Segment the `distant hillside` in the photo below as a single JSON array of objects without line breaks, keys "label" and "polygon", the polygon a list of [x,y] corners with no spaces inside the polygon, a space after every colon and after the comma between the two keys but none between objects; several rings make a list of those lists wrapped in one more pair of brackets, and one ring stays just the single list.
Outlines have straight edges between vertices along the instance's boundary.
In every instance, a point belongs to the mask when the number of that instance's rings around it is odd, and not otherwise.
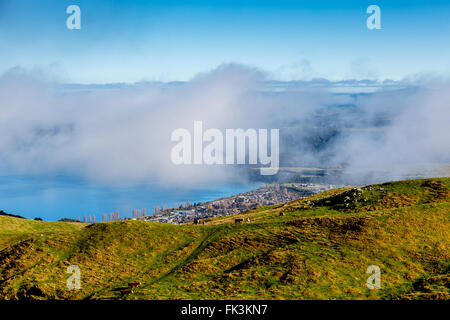
[{"label": "distant hillside", "polygon": [[6,216],[18,218],[25,219],[25,218],[19,215],[9,214],[5,212],[2,210],[0,210],[0,216]]},{"label": "distant hillside", "polygon": [[[30,221],[0,216],[0,238],[4,239],[4,249],[0,251],[0,297],[7,299],[450,299],[450,178],[435,179],[399,181],[357,188],[336,189],[285,204],[255,209],[242,214],[211,219],[203,225],[174,225],[137,221],[123,221],[93,224]],[[68,265],[78,265],[81,270],[82,290],[67,290],[66,285]],[[367,275],[366,270],[370,264],[381,267],[381,290],[369,290],[366,286]],[[128,282],[143,282],[133,293],[126,291]],[[244,219],[244,223],[235,223],[235,219]]]},{"label": "distant hillside", "polygon": [[74,231],[82,229],[87,224],[78,223],[56,222],[48,222],[24,219],[7,216],[0,216],[0,250],[1,250],[18,242],[39,237],[43,237],[49,235],[53,236],[61,233]]}]

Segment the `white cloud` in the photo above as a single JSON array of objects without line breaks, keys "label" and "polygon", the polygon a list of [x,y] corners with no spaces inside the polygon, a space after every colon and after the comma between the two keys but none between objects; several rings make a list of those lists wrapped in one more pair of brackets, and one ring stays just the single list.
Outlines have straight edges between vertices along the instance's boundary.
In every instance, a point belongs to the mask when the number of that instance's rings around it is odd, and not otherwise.
[{"label": "white cloud", "polygon": [[[92,86],[67,86],[46,79],[42,74],[15,69],[0,77],[0,169],[3,174],[25,174],[42,175],[62,173],[104,183],[149,182],[189,187],[198,184],[245,179],[236,168],[225,166],[174,166],[170,160],[170,151],[174,144],[170,139],[171,132],[178,128],[192,129],[194,120],[202,120],[206,128],[279,128],[285,143],[280,145],[281,151],[300,162],[315,162],[319,165],[347,163],[349,171],[365,168],[380,168],[392,170],[402,164],[450,160],[450,127],[448,121],[450,114],[450,100],[449,87],[433,85],[434,90],[410,86],[406,89],[384,90],[356,98],[346,95],[335,95],[325,87],[298,82],[292,87],[287,86],[283,92],[267,92],[266,76],[263,72],[236,65],[225,65],[182,84],[142,83],[130,85]],[[307,133],[306,128],[318,130],[329,129],[326,125],[340,126],[352,119],[356,116],[354,125],[362,124],[360,129],[344,130],[345,134],[321,152],[312,152],[302,144]],[[327,106],[354,103],[360,110],[352,115],[347,112],[331,114]],[[366,129],[380,113],[384,113],[392,124],[377,130]],[[325,114],[332,121],[325,124],[321,120]]]}]

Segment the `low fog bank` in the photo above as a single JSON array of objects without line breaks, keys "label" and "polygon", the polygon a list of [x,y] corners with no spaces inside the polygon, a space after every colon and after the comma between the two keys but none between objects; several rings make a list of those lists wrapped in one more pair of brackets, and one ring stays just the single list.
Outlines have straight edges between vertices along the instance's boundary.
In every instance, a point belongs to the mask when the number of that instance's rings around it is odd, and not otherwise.
[{"label": "low fog bank", "polygon": [[[443,80],[428,80],[379,83],[355,81],[332,83],[322,79],[305,82],[282,83],[269,81],[264,72],[238,65],[224,65],[208,73],[200,74],[189,82],[179,83],[147,83],[104,85],[71,85],[59,83],[42,74],[16,68],[0,76],[0,174],[50,177],[63,174],[102,184],[129,184],[150,182],[162,185],[188,188],[213,183],[247,182],[246,168],[227,165],[214,166],[200,165],[177,166],[171,163],[170,152],[175,143],[170,140],[171,133],[179,127],[192,131],[194,120],[202,120],[205,128],[244,128],[280,128],[280,166],[338,168],[341,172],[342,183],[361,184],[402,178],[418,174],[436,174],[430,169],[436,164],[450,162],[450,84]],[[345,88],[348,93],[336,93],[335,87]]]}]

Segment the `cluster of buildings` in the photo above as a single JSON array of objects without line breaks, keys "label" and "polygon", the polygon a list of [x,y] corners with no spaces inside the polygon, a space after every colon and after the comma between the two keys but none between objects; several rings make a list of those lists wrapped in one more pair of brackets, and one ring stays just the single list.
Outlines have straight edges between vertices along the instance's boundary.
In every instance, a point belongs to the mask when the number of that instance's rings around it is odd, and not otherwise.
[{"label": "cluster of buildings", "polygon": [[154,214],[148,215],[133,215],[133,220],[142,220],[167,223],[180,224],[188,222],[194,222],[203,219],[236,214],[258,207],[283,203],[296,200],[306,196],[327,190],[336,187],[333,185],[329,185],[306,183],[292,183],[283,185],[277,184],[263,185],[258,189],[243,193],[230,197],[203,203],[190,204],[189,201],[177,208],[157,207]]},{"label": "cluster of buildings", "polygon": [[[309,195],[321,192],[329,189],[336,188],[336,185],[324,184],[302,183],[289,183],[285,184],[262,184],[260,188],[254,190],[229,197],[207,202],[196,203],[192,204],[188,201],[180,205],[175,205],[174,208],[169,208],[165,205],[160,207],[155,207],[153,214],[148,214],[146,209],[133,209],[131,218],[123,218],[123,220],[141,220],[166,223],[179,224],[190,222],[196,222],[202,219],[238,214],[258,207],[271,205],[293,201]],[[102,213],[102,222],[121,220],[117,211],[108,214]],[[95,215],[89,215],[89,217],[84,216],[82,221],[79,216],[77,221],[96,223]]]}]

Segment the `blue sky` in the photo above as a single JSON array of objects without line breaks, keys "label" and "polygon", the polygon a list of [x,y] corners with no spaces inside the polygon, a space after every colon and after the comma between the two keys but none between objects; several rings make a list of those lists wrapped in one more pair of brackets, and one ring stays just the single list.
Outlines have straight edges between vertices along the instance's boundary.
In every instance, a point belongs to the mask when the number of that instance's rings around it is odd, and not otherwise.
[{"label": "blue sky", "polygon": [[[338,80],[351,78],[398,79],[419,74],[437,73],[447,75],[450,71],[450,3],[446,1],[358,1],[284,1],[237,1],[206,0],[160,1],[40,0],[0,0],[0,73],[16,66],[27,68],[42,68],[66,82],[89,83],[132,82],[144,80],[170,81],[175,80],[189,80],[198,73],[208,71],[223,63],[241,63],[267,71],[271,78],[280,80],[309,79],[316,77]],[[72,4],[80,5],[82,30],[67,30],[66,25],[66,7]],[[366,8],[372,4],[380,5],[382,30],[368,30],[366,26]]]}]

